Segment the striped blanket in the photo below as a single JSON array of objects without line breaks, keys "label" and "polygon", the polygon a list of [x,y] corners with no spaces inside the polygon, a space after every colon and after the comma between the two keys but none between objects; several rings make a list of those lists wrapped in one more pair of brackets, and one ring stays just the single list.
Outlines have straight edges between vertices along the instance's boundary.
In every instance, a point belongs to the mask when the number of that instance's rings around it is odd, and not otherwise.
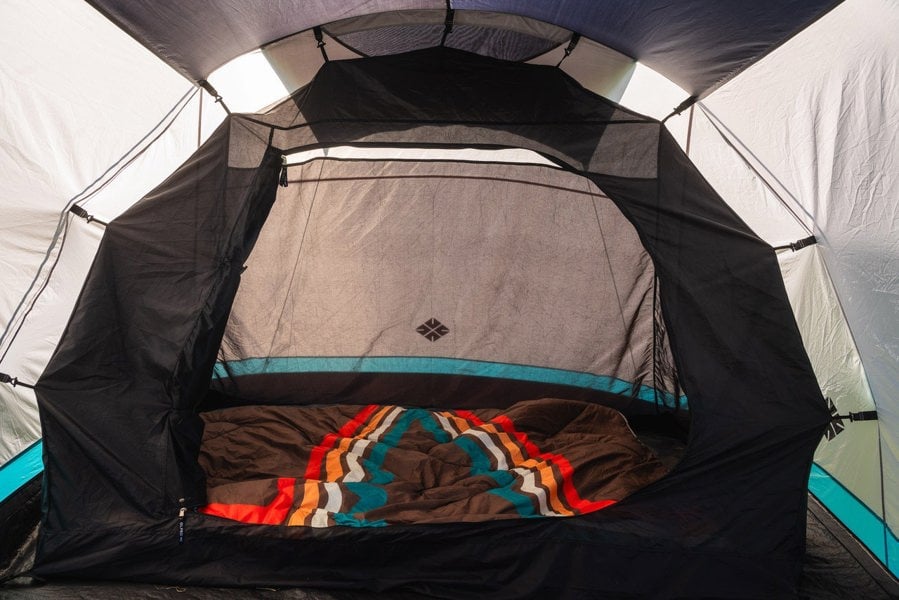
[{"label": "striped blanket", "polygon": [[207,474],[208,505],[201,512],[247,523],[319,527],[342,526],[371,527],[402,523],[470,522],[508,518],[573,516],[603,509],[665,474],[665,467],[635,438],[622,414],[606,407],[569,400],[545,399],[521,402],[503,410],[434,410],[393,406],[246,406],[203,413],[205,427],[199,462]]}]

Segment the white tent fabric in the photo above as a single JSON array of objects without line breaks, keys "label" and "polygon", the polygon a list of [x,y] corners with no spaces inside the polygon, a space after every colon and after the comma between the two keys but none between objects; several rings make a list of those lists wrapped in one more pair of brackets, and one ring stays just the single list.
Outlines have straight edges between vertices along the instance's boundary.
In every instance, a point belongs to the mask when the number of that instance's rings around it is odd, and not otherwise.
[{"label": "white tent fabric", "polygon": [[[13,0],[0,5],[0,94],[4,98],[0,118],[0,227],[3,245],[0,254],[0,372],[13,374],[24,382],[35,382],[49,358],[67,320],[102,231],[65,211],[72,200],[87,198],[85,191],[94,192],[89,209],[101,219],[112,218],[169,174],[197,147],[199,96],[194,87],[85,3],[71,0],[49,4]],[[34,395],[25,387],[0,386],[0,465],[29,446],[40,436]],[[110,188],[101,186],[145,147],[149,147]],[[173,107],[183,109],[178,125],[150,144],[174,118]],[[207,110],[207,119],[221,118],[221,110]],[[202,134],[211,134],[211,121]]]},{"label": "white tent fabric", "polygon": [[[848,0],[764,59],[667,124],[712,184],[756,232],[774,246],[815,234],[820,245],[781,256],[785,280],[819,383],[841,413],[877,409],[879,421],[848,424],[846,431],[820,447],[810,487],[894,573],[899,573],[899,342],[899,92],[899,5],[890,0]],[[0,371],[33,383],[44,368],[65,325],[103,229],[65,212],[72,200],[82,199],[85,210],[104,221],[115,217],[179,165],[213,129],[224,113],[190,83],[81,0],[68,0],[47,4],[8,0],[0,6],[0,232]],[[235,110],[256,110],[281,96],[312,76],[322,60],[308,31],[233,62],[209,78]],[[582,43],[583,62],[574,54],[562,67],[586,85],[647,114],[662,118],[688,94],[627,58],[588,41]],[[0,386],[0,470],[40,439],[35,397],[24,387]],[[248,78],[270,62],[280,82],[267,70],[267,85],[248,85]],[[351,53],[331,44],[332,59]],[[421,4],[440,9],[442,2]]]},{"label": "white tent fabric", "polygon": [[[885,0],[856,0],[842,5],[702,102],[710,114],[725,126],[728,135],[802,224],[777,208],[771,192],[755,181],[755,194],[739,188],[737,161],[714,161],[723,152],[719,143],[717,156],[702,155],[703,140],[719,136],[718,132],[694,135],[692,157],[724,196],[763,238],[777,245],[804,237],[812,231],[820,245],[807,265],[785,265],[785,275],[822,390],[835,401],[840,413],[870,409],[870,393],[878,411],[879,423],[851,423],[838,451],[823,443],[816,459],[852,494],[888,525],[872,549],[895,573],[899,571],[899,550],[895,535],[899,527],[899,377],[899,164],[899,5]],[[841,308],[849,327],[844,330],[833,313]],[[829,274],[833,282],[833,297],[822,280]]]}]

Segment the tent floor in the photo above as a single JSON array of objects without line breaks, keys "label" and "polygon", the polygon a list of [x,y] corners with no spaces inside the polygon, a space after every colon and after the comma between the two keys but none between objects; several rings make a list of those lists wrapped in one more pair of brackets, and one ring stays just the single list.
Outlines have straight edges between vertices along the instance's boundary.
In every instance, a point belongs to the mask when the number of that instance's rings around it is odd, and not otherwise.
[{"label": "tent floor", "polygon": [[[888,600],[899,597],[899,583],[814,499],[810,498],[807,525],[807,551],[800,586],[800,598],[812,600],[835,600],[863,598],[870,600]],[[422,596],[409,594],[377,594],[354,591],[286,589],[249,589],[186,587],[114,582],[56,581],[41,583],[27,577],[20,577],[0,586],[0,595],[6,600],[27,600],[48,599],[85,600],[130,598],[138,600],[202,600],[226,597],[235,600],[377,600],[381,599],[410,600]],[[33,548],[34,534],[28,545]]]}]

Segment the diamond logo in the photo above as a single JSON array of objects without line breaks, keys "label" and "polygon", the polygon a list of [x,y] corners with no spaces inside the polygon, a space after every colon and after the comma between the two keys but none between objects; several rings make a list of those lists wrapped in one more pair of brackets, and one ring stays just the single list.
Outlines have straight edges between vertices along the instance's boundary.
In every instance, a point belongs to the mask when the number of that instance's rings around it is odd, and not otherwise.
[{"label": "diamond logo", "polygon": [[448,333],[449,333],[449,329],[435,318],[432,318],[416,328],[417,332],[427,339],[433,342],[436,341]]}]

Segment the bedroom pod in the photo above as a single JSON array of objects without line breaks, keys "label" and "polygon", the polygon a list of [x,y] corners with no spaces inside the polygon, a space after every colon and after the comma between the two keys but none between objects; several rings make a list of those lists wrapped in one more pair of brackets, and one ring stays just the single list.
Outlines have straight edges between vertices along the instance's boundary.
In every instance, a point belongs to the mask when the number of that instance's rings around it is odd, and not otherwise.
[{"label": "bedroom pod", "polygon": [[[117,576],[126,579],[229,585],[306,585],[418,591],[454,597],[551,597],[568,594],[726,593],[739,580],[741,593],[762,596],[793,586],[804,547],[805,482],[815,448],[830,418],[799,336],[773,250],[750,230],[708,185],[661,124],[597,96],[554,67],[507,62],[445,47],[325,64],[310,83],[264,114],[231,114],[205,144],[160,186],[109,224],[65,334],[37,386],[45,439],[45,506],[35,572],[42,575]],[[384,514],[392,491],[358,486],[389,477],[390,451],[371,457],[401,422],[408,437],[427,438],[427,451],[457,465],[511,512],[473,523],[452,515],[427,522]],[[579,461],[570,439],[555,441],[549,412],[573,423],[592,412],[628,440],[643,479],[582,494],[586,479],[561,467]],[[623,412],[635,425],[666,419],[671,432],[690,430],[685,448],[645,435],[647,445],[670,449],[658,461],[610,408]],[[536,465],[556,474],[566,497],[547,519],[541,511],[549,480],[515,470]],[[298,454],[282,443],[285,429],[310,441]],[[338,482],[347,505],[329,502]],[[326,481],[329,457],[339,481]],[[232,484],[255,489],[229,496]]]}]

